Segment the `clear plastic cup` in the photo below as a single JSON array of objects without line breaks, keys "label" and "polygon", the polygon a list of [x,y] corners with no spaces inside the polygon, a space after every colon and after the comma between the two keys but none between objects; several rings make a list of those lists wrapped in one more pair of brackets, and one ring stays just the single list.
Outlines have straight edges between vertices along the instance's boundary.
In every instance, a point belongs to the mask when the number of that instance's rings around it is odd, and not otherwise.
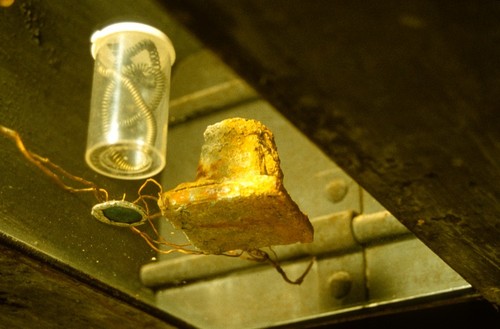
[{"label": "clear plastic cup", "polygon": [[161,171],[166,163],[167,134],[168,130],[168,108],[171,66],[175,60],[175,51],[169,38],[162,32],[150,26],[138,23],[126,22],[111,25],[94,33],[91,38],[92,44],[91,51],[95,61],[89,125],[86,154],[86,161],[91,168],[100,174],[119,179],[140,179],[150,177]]}]

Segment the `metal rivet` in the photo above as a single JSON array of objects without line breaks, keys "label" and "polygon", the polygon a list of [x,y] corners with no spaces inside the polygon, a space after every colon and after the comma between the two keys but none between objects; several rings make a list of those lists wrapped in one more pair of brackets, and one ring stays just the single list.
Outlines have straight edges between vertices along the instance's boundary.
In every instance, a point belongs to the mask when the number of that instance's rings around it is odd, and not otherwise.
[{"label": "metal rivet", "polygon": [[330,290],[332,295],[335,299],[339,299],[343,298],[347,296],[351,290],[352,284],[352,279],[348,272],[343,271],[339,271],[331,275],[329,281]]},{"label": "metal rivet", "polygon": [[328,199],[329,200],[334,203],[338,203],[344,199],[348,191],[348,186],[345,180],[340,178],[330,181],[325,188],[326,195]]}]

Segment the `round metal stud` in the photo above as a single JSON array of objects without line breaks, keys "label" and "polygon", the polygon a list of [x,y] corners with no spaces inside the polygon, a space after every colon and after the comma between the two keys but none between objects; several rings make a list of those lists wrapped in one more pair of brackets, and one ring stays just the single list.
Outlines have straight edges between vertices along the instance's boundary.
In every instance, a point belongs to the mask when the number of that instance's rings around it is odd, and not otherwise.
[{"label": "round metal stud", "polygon": [[346,196],[348,192],[349,188],[347,183],[344,179],[338,178],[340,179],[335,179],[328,183],[328,184],[325,188],[326,196],[331,202],[336,203],[341,202]]},{"label": "round metal stud", "polygon": [[341,299],[347,296],[351,290],[353,284],[352,279],[349,273],[344,271],[339,271],[334,273],[333,273],[329,279],[329,282],[331,294],[335,299]]}]

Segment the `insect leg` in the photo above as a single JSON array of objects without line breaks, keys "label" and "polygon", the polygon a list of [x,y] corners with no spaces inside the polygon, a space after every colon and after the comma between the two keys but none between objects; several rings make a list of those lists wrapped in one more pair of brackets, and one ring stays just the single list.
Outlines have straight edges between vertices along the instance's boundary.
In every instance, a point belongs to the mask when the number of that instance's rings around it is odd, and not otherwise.
[{"label": "insect leg", "polygon": [[[108,200],[108,192],[104,189],[99,187],[94,183],[72,174],[50,161],[50,160],[28,150],[25,146],[18,132],[4,126],[0,125],[0,133],[14,141],[15,144],[20,152],[27,160],[40,169],[43,173],[54,181],[57,185],[63,189],[74,193],[79,192],[93,192],[97,200],[102,201]],[[62,175],[68,179],[87,187],[77,188],[65,184],[59,175]]]},{"label": "insect leg", "polygon": [[[273,259],[268,253],[260,249],[255,249],[251,250],[248,250],[247,253],[249,255],[249,259],[260,262],[267,262],[271,264],[287,283],[298,285],[300,285],[303,281],[311,269],[315,261],[315,257],[313,257],[307,267],[304,271],[301,276],[294,280],[291,280],[281,266],[278,260]],[[276,253],[271,249],[271,250],[276,257]]]}]

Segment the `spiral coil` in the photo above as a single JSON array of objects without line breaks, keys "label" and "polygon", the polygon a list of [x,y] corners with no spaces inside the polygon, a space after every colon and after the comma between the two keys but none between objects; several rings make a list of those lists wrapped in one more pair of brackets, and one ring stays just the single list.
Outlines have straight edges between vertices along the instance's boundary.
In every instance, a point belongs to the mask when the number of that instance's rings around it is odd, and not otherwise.
[{"label": "spiral coil", "polygon": [[[160,104],[165,92],[166,79],[161,67],[158,51],[155,44],[151,40],[145,39],[126,50],[119,63],[115,62],[112,66],[106,67],[99,59],[96,63],[97,72],[107,81],[102,95],[101,106],[101,115],[102,129],[105,135],[110,132],[113,124],[120,129],[143,126],[145,131],[144,145],[154,145],[157,134],[157,124],[154,113]],[[122,148],[111,148],[105,160],[111,168],[124,172],[137,172],[145,170],[149,167],[150,163],[147,156],[143,156],[139,162],[132,160]],[[126,118],[120,118],[117,123],[113,121],[114,108],[120,104],[115,104],[115,94],[119,87],[127,92],[133,104],[127,107],[118,109]],[[144,51],[148,53],[150,63],[134,63],[134,58]],[[152,91],[150,95],[145,96],[148,91]],[[121,62],[126,64],[120,66]]]}]

